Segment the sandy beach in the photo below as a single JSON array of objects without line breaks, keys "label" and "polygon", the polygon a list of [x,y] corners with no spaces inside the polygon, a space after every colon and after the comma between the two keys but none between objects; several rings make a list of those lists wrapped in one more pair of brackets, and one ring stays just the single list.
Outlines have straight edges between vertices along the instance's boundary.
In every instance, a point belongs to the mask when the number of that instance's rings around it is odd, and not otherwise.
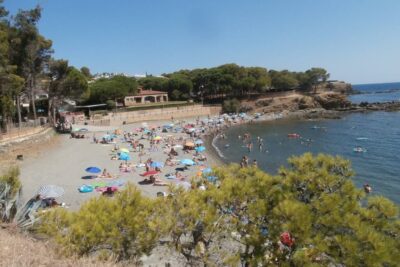
[{"label": "sandy beach", "polygon": [[[140,152],[134,152],[131,146],[123,141],[123,135],[118,135],[115,144],[97,144],[93,142],[93,135],[99,139],[107,133],[112,133],[118,128],[121,133],[126,132],[138,133],[133,137],[136,141],[143,134],[137,130],[147,125],[142,122],[118,127],[101,127],[78,125],[74,125],[74,128],[85,128],[89,130],[85,135],[85,139],[75,139],[66,134],[56,136],[57,141],[54,145],[47,147],[34,154],[27,157],[19,164],[21,173],[20,177],[23,185],[23,195],[22,199],[24,203],[34,196],[41,185],[58,185],[65,189],[65,194],[57,200],[67,204],[70,209],[76,210],[85,200],[101,194],[95,190],[89,193],[80,193],[77,189],[83,185],[92,185],[98,183],[113,183],[122,184],[131,183],[139,187],[145,196],[156,197],[157,192],[168,192],[168,186],[155,186],[150,184],[142,185],[137,183],[147,177],[139,175],[146,171],[144,167],[136,167],[139,163],[143,163],[150,157],[152,161],[164,163],[168,156],[166,152],[170,150],[165,147],[167,138],[174,138],[179,145],[190,139],[190,134],[182,132],[161,132],[161,128],[157,128],[156,135],[163,137],[156,149],[150,151],[150,141],[146,139],[140,139],[140,143],[144,145],[144,155],[139,156]],[[204,134],[199,134],[208,149],[203,154],[208,158],[202,165],[190,166],[180,173],[186,178],[182,181],[178,179],[167,179],[165,174],[176,174],[176,168],[184,167],[178,160],[191,159],[196,151],[192,150],[185,154],[180,148],[176,149],[178,155],[172,160],[178,164],[174,166],[164,166],[157,176],[162,182],[176,184],[184,182],[190,182],[191,177],[195,176],[204,168],[221,164],[220,159],[211,151],[210,142],[212,136],[209,130]],[[111,160],[115,146],[129,149],[131,158],[128,162],[133,165],[132,172],[120,171],[119,167],[122,161],[118,160]],[[114,178],[81,179],[82,177],[91,175],[84,170],[92,165],[101,169],[105,168]],[[149,128],[162,126],[172,121],[152,121],[147,123]],[[192,118],[173,122],[177,125],[183,126],[189,123],[196,123],[196,119]]]}]

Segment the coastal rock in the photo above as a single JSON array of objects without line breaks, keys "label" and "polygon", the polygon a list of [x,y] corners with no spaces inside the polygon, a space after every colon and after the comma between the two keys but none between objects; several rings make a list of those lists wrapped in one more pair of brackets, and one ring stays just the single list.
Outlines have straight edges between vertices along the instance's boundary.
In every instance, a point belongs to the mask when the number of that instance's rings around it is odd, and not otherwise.
[{"label": "coastal rock", "polygon": [[324,93],[326,94],[321,94],[314,96],[315,101],[319,103],[322,107],[328,110],[336,109],[347,108],[351,107],[351,102],[347,100],[346,96],[342,94],[334,93]]},{"label": "coastal rock", "polygon": [[321,106],[317,101],[313,101],[315,100],[311,97],[309,96],[305,96],[301,98],[300,98],[298,102],[298,109],[302,110],[307,109],[311,109],[320,108]]}]

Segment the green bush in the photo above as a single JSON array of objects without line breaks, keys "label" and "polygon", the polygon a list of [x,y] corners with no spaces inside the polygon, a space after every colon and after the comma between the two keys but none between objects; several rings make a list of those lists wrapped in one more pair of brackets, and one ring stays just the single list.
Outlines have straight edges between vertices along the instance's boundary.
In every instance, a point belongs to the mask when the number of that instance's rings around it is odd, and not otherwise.
[{"label": "green bush", "polygon": [[111,110],[112,109],[116,107],[116,105],[115,101],[111,100],[107,100],[106,102],[107,108]]},{"label": "green bush", "polygon": [[236,99],[229,99],[224,101],[222,107],[223,112],[228,113],[235,113],[239,112],[240,106],[240,101]]},{"label": "green bush", "polygon": [[36,230],[39,232],[52,236],[62,245],[66,253],[76,253],[80,255],[86,255],[95,253],[114,257],[120,260],[137,260],[142,254],[149,254],[158,241],[159,235],[159,226],[162,224],[155,215],[158,205],[155,205],[153,200],[141,196],[140,190],[129,184],[126,189],[114,198],[102,197],[94,198],[90,200],[81,207],[79,211],[71,213],[63,209],[57,209],[51,212],[45,213],[43,218],[41,218],[41,223]]},{"label": "green bush", "polygon": [[[179,188],[170,188],[173,194],[167,198],[149,199],[141,196],[139,190],[130,185],[113,199],[102,197],[90,200],[77,212],[57,210],[45,214],[39,229],[53,237],[68,251],[83,255],[101,251],[118,259],[136,259],[145,254],[149,254],[162,237],[170,246],[185,257],[189,266],[201,264],[214,266],[397,266],[399,261],[400,239],[400,224],[397,206],[386,198],[377,196],[370,197],[361,190],[356,188],[351,179],[354,174],[348,161],[341,158],[324,155],[314,156],[308,153],[302,156],[289,158],[289,168],[281,168],[276,176],[272,176],[255,167],[242,168],[237,164],[216,168],[213,174],[219,179],[216,185],[202,178],[192,181],[194,189],[189,191]],[[282,233],[291,235],[292,244],[282,242]],[[200,184],[207,186],[206,190],[195,189]]]},{"label": "green bush", "polygon": [[6,173],[0,176],[0,184],[6,184],[10,186],[8,197],[14,198],[16,195],[21,189],[22,185],[20,180],[19,177],[20,172],[18,167],[11,167]]}]

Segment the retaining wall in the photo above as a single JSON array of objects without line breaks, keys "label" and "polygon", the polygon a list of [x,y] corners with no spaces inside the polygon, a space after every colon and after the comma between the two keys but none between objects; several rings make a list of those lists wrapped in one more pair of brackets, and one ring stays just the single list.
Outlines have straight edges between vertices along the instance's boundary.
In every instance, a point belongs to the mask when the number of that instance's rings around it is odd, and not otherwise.
[{"label": "retaining wall", "polygon": [[24,132],[25,134],[20,133],[20,135],[7,138],[7,139],[0,140],[0,154],[2,153],[6,153],[8,152],[10,147],[13,146],[18,145],[18,146],[37,143],[49,140],[51,138],[55,135],[55,130],[51,127],[37,127],[34,129],[30,129],[30,131],[26,131]]},{"label": "retaining wall", "polygon": [[109,119],[111,125],[119,125],[123,123],[131,123],[143,121],[158,120],[169,120],[173,117],[174,119],[179,118],[183,118],[200,116],[213,115],[218,115],[221,111],[221,106],[210,106],[194,105],[192,106],[176,107],[156,109],[146,110],[133,111],[129,112],[122,112],[114,114],[111,114],[102,119]]}]

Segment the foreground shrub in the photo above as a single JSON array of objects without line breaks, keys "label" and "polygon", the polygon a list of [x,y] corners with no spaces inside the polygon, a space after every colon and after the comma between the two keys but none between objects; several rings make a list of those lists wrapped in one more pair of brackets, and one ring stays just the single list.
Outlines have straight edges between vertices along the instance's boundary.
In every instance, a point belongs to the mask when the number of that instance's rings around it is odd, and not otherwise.
[{"label": "foreground shrub", "polygon": [[142,197],[137,189],[131,186],[113,199],[103,197],[91,200],[75,213],[59,210],[47,214],[41,226],[42,231],[56,238],[67,251],[77,252],[82,255],[101,250],[109,251],[119,259],[137,258],[141,255],[150,253],[160,238],[185,257],[189,265],[204,264],[214,266],[337,266],[397,266],[399,260],[400,240],[400,224],[397,206],[386,198],[378,196],[370,197],[355,187],[351,180],[353,173],[349,162],[338,157],[306,154],[299,157],[289,158],[289,168],[281,168],[278,175],[272,176],[255,167],[243,168],[236,164],[217,168],[213,173],[219,180],[214,184],[206,180],[193,182],[207,188],[186,191],[181,188],[172,188],[172,196],[152,200]]},{"label": "foreground shrub", "polygon": [[149,254],[158,241],[159,235],[158,225],[163,225],[158,221],[156,216],[158,207],[153,200],[142,197],[139,190],[133,186],[128,185],[126,189],[114,198],[100,197],[92,199],[83,205],[79,211],[75,212],[69,212],[63,209],[57,209],[51,212],[45,213],[41,219],[41,223],[36,230],[54,237],[57,242],[61,244],[66,253],[76,253],[80,255],[98,254],[111,256],[117,258],[117,260],[135,260],[144,254]]},{"label": "foreground shrub", "polygon": [[21,183],[19,179],[19,171],[18,167],[11,167],[7,172],[0,176],[0,221],[9,222],[13,219],[17,211],[17,205],[19,200],[21,189]]}]

